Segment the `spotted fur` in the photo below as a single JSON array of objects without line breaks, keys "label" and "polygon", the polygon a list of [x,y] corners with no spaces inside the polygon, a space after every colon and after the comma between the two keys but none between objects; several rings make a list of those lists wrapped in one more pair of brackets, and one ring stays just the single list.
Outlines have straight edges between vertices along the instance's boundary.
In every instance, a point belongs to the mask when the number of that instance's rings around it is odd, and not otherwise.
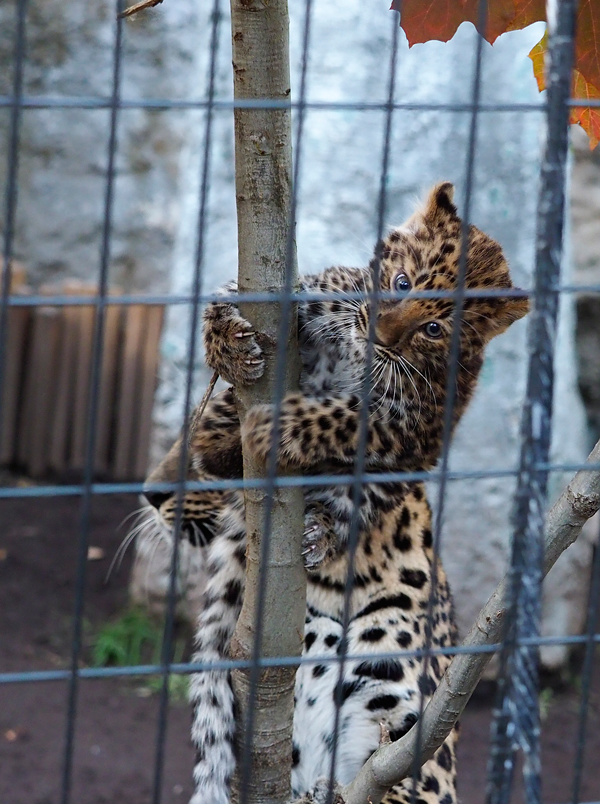
[{"label": "spotted fur", "polygon": [[[303,664],[297,673],[294,724],[293,796],[315,792],[330,770],[336,695],[341,701],[335,780],[347,784],[378,745],[383,723],[395,739],[410,729],[418,714],[420,698],[429,699],[449,662],[444,656],[416,657],[410,652],[427,646],[448,647],[455,641],[451,599],[442,567],[432,574],[431,515],[422,483],[365,484],[358,514],[359,541],[353,571],[348,565],[347,542],[353,509],[350,489],[341,485],[306,490],[305,556],[308,573],[304,654],[335,657],[342,642],[342,605],[349,572],[354,571],[347,645],[349,655],[339,689],[336,663]],[[413,290],[452,290],[457,286],[462,224],[452,202],[452,186],[446,183],[433,189],[423,209],[390,234],[380,247],[380,289],[399,292],[400,298],[381,300],[377,312],[367,433],[366,465],[369,470],[430,470],[439,458],[453,316],[453,300],[414,298]],[[370,313],[366,299],[347,299],[348,291],[371,292],[373,270],[334,268],[303,279],[303,291],[341,294],[339,299],[308,301],[300,305],[301,392],[284,397],[280,423],[279,464],[317,472],[348,472],[354,465],[359,428],[360,390],[364,381]],[[187,493],[184,503],[184,523],[209,518],[211,536],[205,549],[208,581],[198,628],[196,661],[225,658],[242,602],[245,579],[245,527],[242,495],[230,490],[207,502],[203,492]],[[227,674],[215,670],[196,675],[191,683],[194,712],[192,736],[197,749],[194,803],[227,804],[235,759],[234,699]],[[509,297],[465,299],[461,328],[454,425],[473,394],[486,343],[529,310],[526,299]],[[230,300],[210,305],[205,318],[207,362],[233,384],[257,380],[264,368],[264,356],[252,329]],[[238,477],[241,470],[240,430],[231,390],[213,399],[200,420],[192,419],[190,478]],[[470,226],[466,265],[466,288],[512,290],[508,267],[497,242]],[[415,786],[417,804],[456,804],[454,731],[432,759],[424,764]],[[257,457],[266,459],[272,442],[273,416],[270,405],[252,409],[244,423],[246,442]],[[409,802],[412,781],[405,781],[388,792],[388,804]],[[173,525],[173,499],[154,500],[164,524]],[[149,480],[173,480],[173,454]],[[378,658],[372,654],[394,654],[391,658]]]}]

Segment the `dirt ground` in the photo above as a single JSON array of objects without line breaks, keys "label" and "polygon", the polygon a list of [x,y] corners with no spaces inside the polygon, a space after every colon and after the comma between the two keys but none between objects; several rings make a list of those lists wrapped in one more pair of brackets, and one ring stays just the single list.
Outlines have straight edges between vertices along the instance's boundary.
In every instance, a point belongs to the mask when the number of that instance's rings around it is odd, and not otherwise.
[{"label": "dirt ground", "polygon": [[[0,499],[0,672],[63,668],[68,662],[75,579],[76,542],[79,530],[80,502],[66,497],[47,499]],[[71,800],[74,804],[151,804],[159,697],[132,680],[86,680],[80,683]],[[0,684],[0,804],[59,804],[60,784],[64,738],[67,686],[64,682]],[[97,497],[93,503],[90,544],[104,551],[104,558],[88,562],[85,605],[86,633],[96,633],[103,624],[122,613],[127,605],[126,589],[131,557],[127,555],[120,570],[105,584],[107,568],[126,532],[118,524],[138,505],[135,496]],[[567,804],[571,799],[576,748],[580,685],[576,669],[568,686],[544,690],[543,759],[545,804]],[[463,717],[459,756],[459,788],[462,804],[483,803],[493,690],[488,686],[478,691]],[[185,702],[170,705],[161,804],[184,804],[191,793],[192,752],[189,740],[190,714]],[[600,654],[597,658],[588,715],[584,769],[580,802],[600,801]],[[83,660],[91,661],[88,648]]]}]

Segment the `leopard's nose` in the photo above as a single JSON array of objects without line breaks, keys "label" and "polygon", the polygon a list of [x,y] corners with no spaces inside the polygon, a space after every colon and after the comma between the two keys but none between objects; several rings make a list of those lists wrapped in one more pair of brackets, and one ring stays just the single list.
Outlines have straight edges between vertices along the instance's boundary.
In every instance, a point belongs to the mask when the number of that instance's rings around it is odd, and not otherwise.
[{"label": "leopard's nose", "polygon": [[144,494],[149,504],[158,510],[164,501],[165,502],[172,495],[168,492],[154,491],[145,491]]},{"label": "leopard's nose", "polygon": [[374,339],[374,344],[384,347],[389,347],[395,344],[394,333],[384,326],[383,326],[378,322],[375,328]]}]

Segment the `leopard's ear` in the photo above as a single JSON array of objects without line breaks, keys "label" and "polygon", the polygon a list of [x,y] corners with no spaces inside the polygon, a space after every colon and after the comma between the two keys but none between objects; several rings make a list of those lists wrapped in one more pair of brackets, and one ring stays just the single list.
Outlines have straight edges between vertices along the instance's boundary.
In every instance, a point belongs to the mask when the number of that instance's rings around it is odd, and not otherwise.
[{"label": "leopard's ear", "polygon": [[[525,297],[511,297],[502,300],[495,308],[489,319],[489,323],[488,340],[506,331],[513,323],[526,315],[530,310],[531,305],[529,299]],[[520,290],[518,287],[513,290]]]},{"label": "leopard's ear", "polygon": [[429,193],[422,212],[423,216],[428,222],[433,223],[446,219],[458,219],[457,208],[453,202],[454,196],[454,187],[452,183],[448,182],[443,182],[434,186]]},{"label": "leopard's ear", "polygon": [[460,223],[456,207],[453,202],[454,192],[454,185],[449,182],[443,182],[434,186],[430,191],[424,204],[418,207],[401,228],[407,231],[420,229],[424,225],[430,229],[443,229],[451,222]]}]

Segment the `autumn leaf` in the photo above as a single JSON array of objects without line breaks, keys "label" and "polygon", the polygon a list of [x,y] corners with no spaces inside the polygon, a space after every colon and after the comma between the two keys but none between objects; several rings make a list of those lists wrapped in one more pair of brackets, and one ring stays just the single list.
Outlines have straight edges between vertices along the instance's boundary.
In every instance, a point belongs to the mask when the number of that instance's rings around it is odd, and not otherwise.
[{"label": "autumn leaf", "polygon": [[[595,107],[584,106],[572,108],[570,118],[572,123],[578,123],[585,130],[589,137],[590,143],[590,148],[594,149],[600,141],[600,107]],[[600,100],[600,90],[595,86],[588,82],[578,70],[574,70],[573,79],[573,97],[579,100]]]},{"label": "autumn leaf", "polygon": [[[392,9],[401,11],[401,24],[406,34],[410,46],[434,39],[445,41],[451,39],[460,24],[466,21],[477,24],[479,9],[479,0],[393,0]],[[573,97],[582,101],[600,98],[600,0],[580,0],[577,23],[577,33],[573,82]],[[491,44],[503,33],[524,28],[534,22],[545,20],[545,0],[488,0],[488,10],[484,36]],[[580,124],[589,135],[592,149],[600,142],[600,107],[574,107],[571,112],[571,121]],[[544,62],[546,49],[544,37],[529,54],[534,66],[534,72],[540,91],[545,88],[544,73]]]},{"label": "autumn leaf", "polygon": [[[590,148],[594,149],[600,141],[600,108],[582,106],[571,108],[570,117],[571,122],[582,126],[588,135],[590,142]],[[529,56],[533,64],[534,74],[540,91],[545,90],[545,56],[547,44],[547,35],[545,34],[541,41],[530,51]],[[578,100],[585,101],[592,99],[600,100],[600,90],[586,79],[576,68],[573,72],[572,97]]]},{"label": "autumn leaf", "polygon": [[577,37],[575,67],[594,87],[600,88],[600,3],[596,0],[584,0],[580,1],[577,23]]},{"label": "autumn leaf", "polygon": [[537,82],[539,91],[543,91],[545,88],[545,56],[547,44],[547,32],[528,54],[533,64],[534,76]]},{"label": "autumn leaf", "polygon": [[[401,24],[407,36],[410,46],[434,39],[445,41],[451,39],[460,24],[467,21],[477,24],[479,12],[479,0],[393,0],[391,8],[401,12]],[[536,21],[545,20],[545,0],[489,0],[486,27],[486,38],[491,44],[504,32],[523,28]]]}]

